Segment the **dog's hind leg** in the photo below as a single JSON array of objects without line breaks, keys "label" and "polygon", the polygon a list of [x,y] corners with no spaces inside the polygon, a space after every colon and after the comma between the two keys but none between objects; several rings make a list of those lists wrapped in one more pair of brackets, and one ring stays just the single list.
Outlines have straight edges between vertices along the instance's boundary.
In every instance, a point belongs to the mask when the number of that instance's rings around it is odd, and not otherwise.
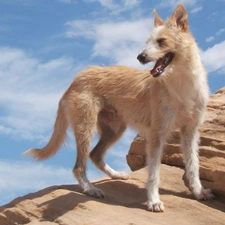
[{"label": "dog's hind leg", "polygon": [[98,110],[96,105],[92,102],[85,99],[81,101],[77,100],[78,104],[74,105],[71,111],[71,115],[69,115],[72,129],[73,129],[76,141],[77,149],[77,157],[75,165],[73,169],[73,172],[85,194],[98,198],[104,198],[104,193],[99,189],[94,186],[88,179],[86,175],[86,168],[87,160],[89,156],[89,151],[91,143],[94,133],[96,129],[97,119]]},{"label": "dog's hind leg", "polygon": [[199,176],[199,163],[198,152],[199,134],[198,130],[196,126],[189,126],[191,125],[181,128],[181,144],[184,155],[184,158],[186,170],[184,177],[184,181],[187,178],[186,183],[190,189],[197,199],[202,200],[213,199],[214,197],[210,189],[204,189],[201,184]]},{"label": "dog's hind leg", "polygon": [[91,152],[90,157],[93,162],[96,166],[98,168],[109,176],[114,179],[128,179],[129,177],[126,173],[113,170],[111,167],[104,162],[104,156],[108,148],[120,138],[124,132],[126,128],[126,124],[125,124],[121,121],[120,125],[117,131],[114,130],[109,126],[105,123],[99,120],[98,123],[99,132],[100,138],[97,144]]}]

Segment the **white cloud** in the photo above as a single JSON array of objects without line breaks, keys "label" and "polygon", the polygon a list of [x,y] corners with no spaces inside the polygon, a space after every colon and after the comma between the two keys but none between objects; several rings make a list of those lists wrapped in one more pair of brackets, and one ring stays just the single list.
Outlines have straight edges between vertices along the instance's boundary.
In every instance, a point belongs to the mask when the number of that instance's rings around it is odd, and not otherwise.
[{"label": "white cloud", "polygon": [[177,5],[181,3],[185,5],[186,6],[193,6],[199,1],[195,0],[168,0],[170,1],[166,0],[162,0],[160,4],[160,6],[165,7],[173,7],[173,8],[177,6]]},{"label": "white cloud", "polygon": [[94,41],[93,50],[93,56],[99,56],[104,57],[112,61],[112,63],[126,65],[130,66],[143,68],[136,59],[137,55],[141,50],[150,31],[150,28],[153,23],[153,19],[149,18],[147,19],[141,19],[133,21],[107,22],[101,23],[97,21],[80,20],[70,21],[65,24],[68,28],[66,36],[70,38],[75,38],[80,37]]},{"label": "white cloud", "polygon": [[0,99],[0,106],[3,110],[0,117],[0,132],[17,138],[42,140],[47,130],[51,130],[56,113],[59,98],[70,83],[75,72],[74,67],[78,70],[81,69],[81,65],[76,67],[74,61],[70,58],[65,58],[63,57],[44,62],[30,56],[22,50],[13,48],[5,48],[0,48],[1,53],[0,58],[0,88],[1,92]]},{"label": "white cloud", "polygon": [[124,5],[128,7],[133,7],[139,5],[140,1],[141,0],[123,0]]},{"label": "white cloud", "polygon": [[214,72],[218,70],[224,70],[225,68],[225,41],[222,42],[218,44],[216,44],[212,47],[207,49],[207,50],[201,53],[203,62],[206,67],[209,73],[210,72]]},{"label": "white cloud", "polygon": [[211,36],[207,38],[206,37],[206,42],[210,42],[216,39],[212,36]]},{"label": "white cloud", "polygon": [[65,23],[65,26],[69,28],[65,34],[66,37],[69,38],[83,37],[86,39],[94,39],[95,37],[96,22],[91,23],[93,22],[86,20],[75,20],[73,21],[69,21]]},{"label": "white cloud", "polygon": [[223,33],[225,32],[225,28],[221,28],[217,33],[216,31],[216,35],[219,36]]},{"label": "white cloud", "polygon": [[99,2],[102,6],[107,8],[112,9],[116,8],[117,6],[114,2],[113,0],[83,0],[88,3],[95,2]]},{"label": "white cloud", "polygon": [[100,3],[101,6],[106,9],[111,10],[111,13],[114,14],[118,14],[125,11],[132,9],[138,6],[140,2],[140,0],[122,0],[118,1],[110,0],[83,0],[87,3],[91,3],[96,2]]},{"label": "white cloud", "polygon": [[200,7],[196,7],[191,10],[191,14],[192,12],[193,14],[198,12],[202,10],[202,6],[198,6]]},{"label": "white cloud", "polygon": [[[222,28],[214,34],[217,36],[218,36],[222,35],[225,31],[225,28]],[[215,40],[215,37],[213,36],[209,36],[211,37],[206,38],[206,42],[210,42]]]},{"label": "white cloud", "polygon": [[[131,22],[127,21],[114,23],[112,21],[111,23],[99,24],[96,28],[96,38],[95,53],[97,54],[101,54],[101,50],[115,47],[115,44],[123,43],[123,45],[125,41],[127,45],[130,45],[135,43],[144,45],[143,44],[145,41],[149,32],[150,23],[149,19],[145,19],[147,20],[140,20]],[[100,48],[99,50],[97,49]]]}]

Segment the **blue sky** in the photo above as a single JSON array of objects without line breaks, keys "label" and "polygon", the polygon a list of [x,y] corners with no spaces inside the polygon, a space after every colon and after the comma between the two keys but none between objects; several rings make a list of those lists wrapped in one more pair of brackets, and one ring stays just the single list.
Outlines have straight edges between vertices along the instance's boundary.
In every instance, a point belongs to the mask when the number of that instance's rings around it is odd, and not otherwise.
[{"label": "blue sky", "polygon": [[[16,197],[32,192],[51,185],[70,183],[77,183],[71,172],[76,158],[75,143],[73,136],[69,132],[69,141],[54,157],[46,161],[36,163],[28,158],[21,156],[22,152],[32,147],[43,147],[51,134],[59,99],[78,71],[90,65],[125,65],[145,69],[136,59],[137,54],[141,51],[153,24],[153,9],[156,8],[161,17],[165,19],[169,17],[179,2],[184,4],[189,13],[189,26],[199,45],[203,62],[208,72],[210,91],[214,92],[225,85],[225,0],[185,0],[181,1],[173,0],[168,1],[164,0],[78,0],[0,0],[0,129],[0,205],[7,203]],[[129,149],[130,144],[136,133],[129,129],[120,142],[110,149],[106,158],[107,162],[115,169],[129,172],[125,157]],[[104,176],[89,161],[88,166],[88,175],[91,180]]]}]

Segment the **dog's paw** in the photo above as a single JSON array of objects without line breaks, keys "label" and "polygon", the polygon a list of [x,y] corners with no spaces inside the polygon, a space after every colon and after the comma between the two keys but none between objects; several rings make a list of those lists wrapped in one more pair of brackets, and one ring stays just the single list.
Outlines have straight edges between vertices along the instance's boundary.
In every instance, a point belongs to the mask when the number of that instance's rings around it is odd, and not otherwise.
[{"label": "dog's paw", "polygon": [[82,192],[92,197],[102,199],[106,196],[105,195],[103,191],[95,187],[90,188],[86,189]]},{"label": "dog's paw", "polygon": [[163,203],[164,202],[159,201],[157,202],[153,202],[149,201],[147,205],[147,209],[152,212],[164,212],[165,210]]},{"label": "dog's paw", "polygon": [[205,189],[203,187],[199,195],[196,196],[198,200],[213,200],[215,197],[212,192],[211,189]]},{"label": "dog's paw", "polygon": [[130,178],[129,174],[128,174],[124,172],[119,172],[116,171],[112,174],[111,178],[114,179],[121,179],[126,180]]}]

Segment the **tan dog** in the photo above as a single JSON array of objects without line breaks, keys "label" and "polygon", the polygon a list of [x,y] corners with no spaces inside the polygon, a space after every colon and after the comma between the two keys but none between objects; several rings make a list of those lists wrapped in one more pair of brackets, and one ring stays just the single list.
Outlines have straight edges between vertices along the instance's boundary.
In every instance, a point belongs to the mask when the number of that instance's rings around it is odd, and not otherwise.
[{"label": "tan dog", "polygon": [[172,131],[176,128],[180,128],[182,148],[186,165],[186,176],[190,188],[197,199],[212,199],[213,195],[210,189],[204,189],[200,183],[199,174],[198,146],[199,138],[198,127],[202,124],[208,99],[208,90],[206,72],[201,62],[197,45],[188,28],[187,13],[183,5],[178,5],[170,19],[164,23],[155,10],[155,25],[147,41],[145,50],[138,57],[139,61],[144,64],[153,61],[157,61],[150,73],[123,66],[95,67],[87,68],[78,74],[59,102],[58,112],[53,133],[49,142],[43,149],[30,149],[24,154],[29,154],[38,160],[46,159],[54,155],[63,143],[66,136],[66,130],[70,124],[75,136],[77,147],[77,159],[73,171],[80,185],[86,194],[99,198],[104,198],[103,192],[90,183],[86,176],[86,162],[89,155],[90,142],[97,127],[100,136],[99,141],[90,154],[90,158],[98,168],[112,178],[128,179],[128,175],[115,171],[106,164],[103,159],[107,149],[119,139],[128,125],[137,130],[147,140],[148,168],[148,180],[146,186],[148,194],[148,211],[164,211],[164,206],[160,200],[158,191],[160,180],[159,176],[162,151],[164,144]]}]

